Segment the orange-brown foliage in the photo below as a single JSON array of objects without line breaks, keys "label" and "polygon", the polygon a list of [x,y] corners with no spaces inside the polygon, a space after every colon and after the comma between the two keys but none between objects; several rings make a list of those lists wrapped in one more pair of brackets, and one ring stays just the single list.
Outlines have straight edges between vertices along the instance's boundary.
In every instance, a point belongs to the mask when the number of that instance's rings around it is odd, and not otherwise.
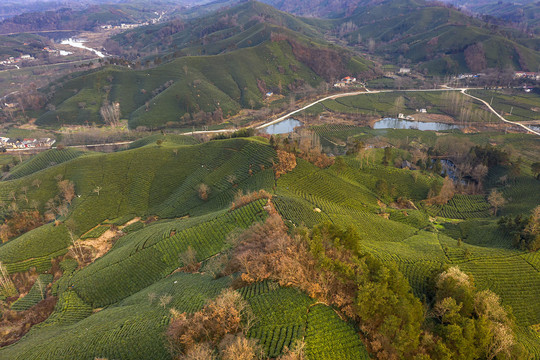
[{"label": "orange-brown foliage", "polygon": [[278,178],[282,175],[292,170],[296,167],[296,158],[294,154],[281,150],[277,150],[278,162],[274,167],[275,173],[276,178]]},{"label": "orange-brown foliage", "polygon": [[222,292],[220,296],[213,301],[209,303],[201,310],[193,314],[179,313],[173,311],[173,318],[168,328],[167,335],[171,351],[177,356],[186,354],[198,344],[203,343],[208,343],[216,348],[226,334],[237,334],[242,331],[241,323],[242,319],[242,314],[247,305],[238,292],[227,289]]},{"label": "orange-brown foliage", "polygon": [[44,220],[40,213],[34,210],[35,211],[28,211],[16,212],[12,214],[10,218],[6,219],[4,223],[0,227],[0,237],[2,242],[6,242],[11,239],[24,233],[31,230],[43,225]]},{"label": "orange-brown foliage", "polygon": [[271,199],[272,195],[263,189],[252,192],[245,194],[241,191],[237,192],[231,205],[231,211],[239,208],[259,199]]},{"label": "orange-brown foliage", "polygon": [[[263,223],[255,224],[239,238],[239,243],[234,252],[230,263],[226,271],[230,273],[241,271],[240,283],[235,284],[239,286],[269,279],[277,281],[281,286],[292,286],[300,288],[311,296],[329,304],[339,306],[345,314],[353,318],[354,314],[353,307],[355,286],[353,282],[344,282],[331,272],[325,272],[318,269],[317,262],[310,252],[307,244],[300,236],[292,237],[287,234],[287,229],[279,215],[272,215]],[[348,255],[347,251],[330,251],[329,256],[344,260]]]},{"label": "orange-brown foliage", "polygon": [[50,296],[43,300],[33,307],[25,311],[19,311],[19,312],[7,309],[2,313],[2,317],[0,319],[0,348],[16,342],[30,330],[33,325],[40,323],[47,319],[54,309],[58,298]]},{"label": "orange-brown foliage", "polygon": [[313,151],[306,151],[308,152],[303,152],[299,154],[299,157],[311,163],[320,168],[326,168],[334,164],[334,159],[327,156],[326,154]]}]

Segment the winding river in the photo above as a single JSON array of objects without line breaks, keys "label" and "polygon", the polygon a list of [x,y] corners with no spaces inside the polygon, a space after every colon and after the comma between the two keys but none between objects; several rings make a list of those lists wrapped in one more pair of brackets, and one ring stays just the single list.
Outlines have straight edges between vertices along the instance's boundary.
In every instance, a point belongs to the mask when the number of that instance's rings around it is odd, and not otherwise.
[{"label": "winding river", "polygon": [[61,44],[66,45],[72,46],[73,47],[87,50],[92,52],[96,54],[98,57],[103,58],[106,56],[101,52],[92,48],[90,48],[84,45],[85,40],[81,39],[68,38],[70,39],[65,39],[61,41]]}]

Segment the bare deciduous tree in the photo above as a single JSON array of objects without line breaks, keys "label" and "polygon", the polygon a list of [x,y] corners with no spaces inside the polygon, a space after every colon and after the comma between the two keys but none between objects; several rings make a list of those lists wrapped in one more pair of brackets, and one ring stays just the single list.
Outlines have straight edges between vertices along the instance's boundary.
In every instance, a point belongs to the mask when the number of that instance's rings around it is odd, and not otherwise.
[{"label": "bare deciduous tree", "polygon": [[501,193],[495,189],[493,189],[488,197],[488,201],[493,208],[494,208],[494,214],[496,217],[498,209],[498,208],[502,206],[506,203],[506,201]]},{"label": "bare deciduous tree", "polygon": [[120,117],[120,103],[118,102],[111,103],[105,102],[100,109],[100,113],[105,123],[114,127],[118,125],[119,125]]}]

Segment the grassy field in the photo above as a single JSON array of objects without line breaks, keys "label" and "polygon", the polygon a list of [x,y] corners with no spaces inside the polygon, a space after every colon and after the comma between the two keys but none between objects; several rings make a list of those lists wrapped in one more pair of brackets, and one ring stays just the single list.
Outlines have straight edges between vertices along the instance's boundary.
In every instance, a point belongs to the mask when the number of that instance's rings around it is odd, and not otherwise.
[{"label": "grassy field", "polygon": [[511,89],[509,90],[494,91],[486,90],[474,90],[470,91],[471,95],[478,97],[490,103],[497,112],[501,113],[509,120],[519,122],[536,121],[540,121],[540,95],[537,93],[526,93],[522,90],[518,89]]},{"label": "grassy field", "polygon": [[340,98],[332,100],[327,100],[309,109],[305,110],[306,114],[313,115],[318,115],[325,111],[332,113],[341,113],[353,115],[367,115],[379,117],[397,117],[399,113],[415,117],[419,109],[426,109],[428,114],[448,116],[447,121],[454,121],[464,124],[471,122],[484,122],[497,121],[494,117],[471,99],[458,92],[401,92],[386,93],[365,94]]}]

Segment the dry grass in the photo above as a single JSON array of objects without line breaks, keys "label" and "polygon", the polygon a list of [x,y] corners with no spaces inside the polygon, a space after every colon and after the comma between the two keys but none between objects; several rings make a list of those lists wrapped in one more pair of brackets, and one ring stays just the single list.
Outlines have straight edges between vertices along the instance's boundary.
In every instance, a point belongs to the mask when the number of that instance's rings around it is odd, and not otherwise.
[{"label": "dry grass", "polygon": [[0,293],[4,295],[6,298],[13,297],[17,295],[17,289],[14,284],[8,273],[6,268],[3,265],[1,261],[0,263]]},{"label": "dry grass", "polygon": [[271,199],[273,195],[262,189],[261,190],[247,193],[248,194],[244,194],[241,190],[238,192],[236,194],[230,208],[231,211],[237,209],[246,205],[254,201],[261,199]]},{"label": "dry grass", "polygon": [[19,312],[7,309],[4,310],[0,319],[0,347],[15,343],[31,329],[34,325],[42,322],[48,318],[53,311],[57,301],[56,297],[49,296],[28,310]]}]

